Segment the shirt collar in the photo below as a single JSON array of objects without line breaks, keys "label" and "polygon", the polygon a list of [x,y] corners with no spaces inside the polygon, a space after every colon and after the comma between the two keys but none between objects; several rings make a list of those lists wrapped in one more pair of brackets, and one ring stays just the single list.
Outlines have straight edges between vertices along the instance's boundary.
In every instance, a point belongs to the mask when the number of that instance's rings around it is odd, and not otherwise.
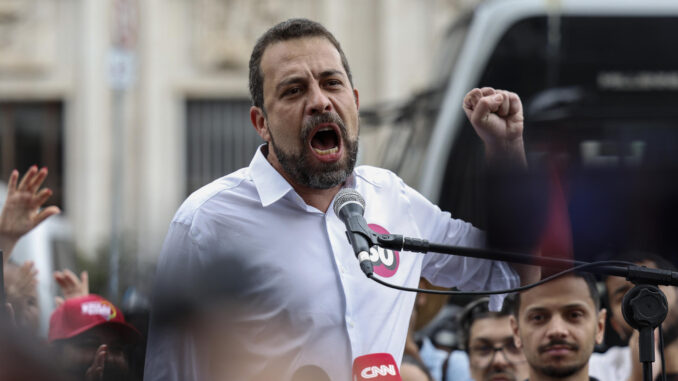
[{"label": "shirt collar", "polygon": [[260,145],[257,149],[255,154],[249,166],[252,178],[260,198],[262,206],[266,207],[274,203],[283,197],[289,192],[294,190],[291,186],[273,166],[267,160],[262,151],[266,145]]},{"label": "shirt collar", "polygon": [[[296,193],[291,185],[287,181],[268,161],[263,153],[265,143],[257,148],[256,152],[249,166],[251,175],[263,207],[266,207],[278,201],[290,192]],[[356,188],[356,176],[354,171],[346,180],[344,187],[351,188]]]}]

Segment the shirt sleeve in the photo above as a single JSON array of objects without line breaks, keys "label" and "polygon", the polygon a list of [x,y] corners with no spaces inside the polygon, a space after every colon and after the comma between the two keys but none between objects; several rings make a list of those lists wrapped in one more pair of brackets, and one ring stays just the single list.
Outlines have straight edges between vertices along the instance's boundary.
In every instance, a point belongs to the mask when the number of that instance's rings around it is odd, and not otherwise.
[{"label": "shirt sleeve", "polygon": [[[498,290],[519,287],[520,279],[516,272],[506,262],[436,253],[427,253],[424,258],[422,266],[422,276],[435,285],[443,287],[455,287],[464,291]],[[431,242],[439,243],[456,246],[480,248],[485,247],[485,237],[484,233],[467,222],[451,218],[450,213],[443,211],[420,194],[403,183],[404,191],[409,202],[411,217],[416,221],[423,238]],[[491,310],[500,310],[506,294],[491,295],[489,306]]]},{"label": "shirt sleeve", "polygon": [[198,250],[197,244],[190,236],[190,225],[174,221],[171,225],[160,255],[156,273],[153,310],[151,315],[144,373],[144,380],[164,380],[175,381],[199,379],[196,353],[192,337],[186,332],[182,332],[170,322],[178,317],[170,315],[181,314],[181,300],[185,298],[190,291],[185,288],[190,283],[184,278],[190,275],[191,262]]},{"label": "shirt sleeve", "polygon": [[631,371],[631,362],[638,359],[632,359],[630,348],[628,347],[612,347],[603,353],[593,352],[589,360],[589,375],[600,381],[620,381],[629,379]]}]

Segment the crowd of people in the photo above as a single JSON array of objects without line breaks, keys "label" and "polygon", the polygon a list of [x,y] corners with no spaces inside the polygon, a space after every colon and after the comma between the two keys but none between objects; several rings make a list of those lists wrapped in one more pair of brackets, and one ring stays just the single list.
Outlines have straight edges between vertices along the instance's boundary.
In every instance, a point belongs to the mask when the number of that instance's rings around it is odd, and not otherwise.
[{"label": "crowd of people", "polygon": [[[250,59],[251,122],[265,143],[256,152],[250,166],[211,183],[187,198],[173,219],[158,264],[156,299],[148,339],[142,333],[148,327],[135,327],[126,320],[121,309],[89,288],[87,272],[55,271],[53,278],[61,291],[51,316],[46,340],[37,332],[36,271],[32,262],[12,263],[12,248],[23,235],[60,210],[46,204],[52,191],[42,187],[48,169],[32,166],[20,180],[16,169],[10,176],[7,196],[0,217],[0,241],[6,297],[0,324],[1,380],[257,380],[350,379],[351,363],[357,356],[384,355],[394,357],[403,380],[548,381],[642,381],[642,373],[637,360],[637,336],[620,317],[620,298],[632,285],[620,278],[610,277],[598,282],[591,276],[573,272],[516,294],[474,300],[454,317],[458,345],[444,348],[429,337],[417,337],[417,321],[434,299],[384,288],[365,278],[354,258],[366,254],[373,263],[374,273],[402,286],[433,285],[471,290],[505,289],[540,280],[539,269],[494,261],[443,255],[410,256],[395,252],[359,253],[346,241],[346,227],[330,208],[341,187],[355,188],[369,202],[362,207],[370,228],[383,232],[392,231],[454,245],[483,246],[483,233],[466,222],[453,219],[389,171],[355,164],[359,129],[359,99],[346,58],[337,40],[322,25],[305,19],[292,19],[274,26],[258,40]],[[469,91],[461,106],[484,144],[488,165],[525,167],[522,106],[517,94],[485,87]],[[663,327],[666,334],[666,372],[670,377],[678,373],[678,296],[673,288],[664,287],[671,309]],[[594,352],[603,342],[606,321],[630,344],[624,349],[611,348],[604,353]],[[637,264],[665,268],[670,265],[660,258],[643,255],[628,259]],[[375,363],[374,368],[385,373],[392,369]],[[597,286],[605,284],[606,294],[601,297]]]},{"label": "crowd of people", "polygon": [[[603,381],[643,381],[642,371],[638,356],[638,334],[624,320],[621,311],[622,297],[634,285],[620,277],[609,276],[597,282],[591,275],[575,273],[508,297],[499,311],[489,309],[489,298],[483,297],[472,301],[451,318],[457,324],[455,347],[434,344],[429,336],[414,337],[418,313],[432,303],[441,308],[440,299],[427,299],[427,294],[419,294],[410,324],[410,330],[400,371],[403,380],[450,381],[490,381],[553,380],[574,381],[592,379]],[[38,374],[41,369],[57,379],[74,380],[142,380],[143,358],[134,357],[134,347],[141,348],[145,340],[138,329],[127,322],[119,308],[99,295],[90,294],[87,271],[78,276],[69,269],[54,272],[53,277],[62,294],[55,299],[57,307],[52,313],[47,341],[16,369],[19,373],[12,373],[12,365],[3,370],[6,381]],[[50,191],[39,189],[48,171],[32,167],[18,183],[18,172],[14,171],[9,180],[9,191],[0,216],[0,236],[2,244],[6,301],[2,324],[4,350],[2,354],[6,359],[19,355],[21,342],[38,343],[38,318],[36,270],[32,262],[14,263],[11,259],[11,250],[19,238],[59,210],[53,207],[42,208]],[[678,364],[678,295],[674,287],[662,287],[671,308],[663,326],[665,349],[665,368],[669,381],[676,378]],[[619,259],[652,268],[675,269],[672,263],[659,256],[647,253],[632,253]],[[596,351],[603,344],[606,321],[628,345]],[[660,361],[658,356],[653,368],[655,376],[660,374]],[[599,287],[606,291],[599,296]],[[422,278],[421,286],[428,285]],[[31,361],[37,362],[26,368]]]},{"label": "crowd of people", "polygon": [[90,293],[87,271],[83,271],[79,277],[69,269],[54,272],[53,278],[61,293],[55,299],[56,308],[51,314],[46,341],[40,337],[39,326],[40,309],[37,300],[37,271],[33,262],[15,263],[11,257],[13,249],[18,240],[50,216],[60,213],[59,207],[51,206],[43,207],[51,195],[51,190],[41,187],[48,173],[47,169],[32,166],[19,181],[19,172],[14,170],[9,178],[7,195],[0,214],[0,248],[2,255],[4,288],[0,322],[0,345],[3,349],[0,373],[0,379],[9,381],[18,380],[138,380],[142,378],[143,356],[140,360],[134,348],[140,346],[144,340],[138,329],[127,322],[121,310],[103,297]]}]

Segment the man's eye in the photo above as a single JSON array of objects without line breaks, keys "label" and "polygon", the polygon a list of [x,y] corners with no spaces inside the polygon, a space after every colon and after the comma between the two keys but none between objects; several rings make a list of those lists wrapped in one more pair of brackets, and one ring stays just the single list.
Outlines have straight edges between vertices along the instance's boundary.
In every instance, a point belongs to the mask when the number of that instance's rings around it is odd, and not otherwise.
[{"label": "man's eye", "polygon": [[492,352],[494,348],[490,346],[476,346],[478,347],[473,347],[472,350],[474,352],[478,355],[482,356],[487,355],[491,352]]},{"label": "man's eye", "polygon": [[541,322],[545,319],[544,315],[540,314],[536,314],[529,316],[529,320],[533,322]]},{"label": "man's eye", "polygon": [[513,340],[505,342],[504,347],[505,350],[511,353],[519,353],[520,351],[520,349],[516,347],[514,341]]},{"label": "man's eye", "polygon": [[292,88],[288,89],[283,93],[283,96],[295,95],[301,92],[301,88],[297,87]]},{"label": "man's eye", "polygon": [[583,312],[579,311],[573,311],[571,312],[570,313],[570,318],[573,319],[579,319],[583,317],[584,316]]}]

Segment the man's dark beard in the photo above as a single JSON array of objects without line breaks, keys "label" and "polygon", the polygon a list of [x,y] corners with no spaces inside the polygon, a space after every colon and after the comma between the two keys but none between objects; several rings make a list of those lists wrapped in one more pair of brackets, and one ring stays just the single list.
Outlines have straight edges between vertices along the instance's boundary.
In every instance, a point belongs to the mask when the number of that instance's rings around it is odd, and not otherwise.
[{"label": "man's dark beard", "polygon": [[[358,148],[358,140],[353,141],[349,140],[345,125],[339,116],[334,113],[325,113],[315,115],[306,120],[303,125],[300,138],[301,142],[301,153],[286,153],[276,145],[272,133],[269,128],[269,133],[271,137],[271,145],[282,168],[295,182],[301,185],[316,189],[328,189],[343,183],[352,172],[356,163]],[[319,166],[314,165],[311,154],[307,149],[309,135],[317,125],[322,123],[334,123],[339,127],[343,148],[347,152],[346,159],[331,163],[323,163]]]},{"label": "man's dark beard", "polygon": [[[504,369],[498,369],[487,373],[483,376],[484,380],[490,380],[493,376],[497,375],[501,375],[506,378],[507,378],[512,381],[516,381],[516,377],[513,373],[509,372],[508,372]],[[495,354],[495,356],[497,355],[499,354]]]},{"label": "man's dark beard", "polygon": [[540,373],[553,378],[564,378],[569,377],[573,375],[584,367],[587,364],[585,363],[565,367],[543,366],[534,366]]},{"label": "man's dark beard", "polygon": [[[531,364],[534,368],[544,375],[555,378],[565,378],[573,375],[584,367],[588,362],[588,356],[587,359],[581,363],[565,367],[560,367],[538,364]],[[556,345],[568,345],[571,349],[576,351],[580,349],[578,345],[573,343],[569,343],[563,340],[555,339],[545,345],[538,347],[538,352],[541,353],[545,352],[550,347]]]}]

